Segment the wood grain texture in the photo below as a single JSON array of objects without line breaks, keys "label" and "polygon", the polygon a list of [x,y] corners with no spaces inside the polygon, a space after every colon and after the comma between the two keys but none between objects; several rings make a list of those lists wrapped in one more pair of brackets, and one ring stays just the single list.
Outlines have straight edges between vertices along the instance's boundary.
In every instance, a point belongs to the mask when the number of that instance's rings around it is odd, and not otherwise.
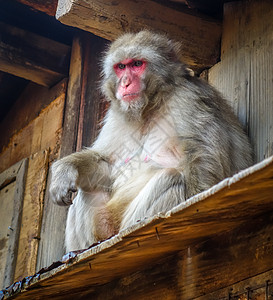
[{"label": "wood grain texture", "polygon": [[[72,48],[72,53],[70,65],[70,75],[68,85],[65,108],[62,139],[60,153],[61,157],[65,156],[80,149],[84,146],[90,146],[92,142],[97,134],[98,122],[101,115],[101,104],[98,87],[99,71],[99,53],[105,48],[105,41],[86,32],[83,32],[75,37]],[[59,260],[64,254],[64,242],[67,208],[57,206],[51,201],[47,190],[45,198],[45,204],[40,247],[37,268],[38,270],[49,265],[55,260]]]},{"label": "wood grain texture", "polygon": [[[269,225],[270,231],[251,222],[254,241],[249,249],[245,249],[247,242],[247,231],[240,237],[237,230],[234,235],[224,237],[221,241],[223,247],[211,239],[216,236],[235,229],[254,220],[260,225],[259,215],[273,211],[272,195],[273,191],[273,157],[264,161],[237,174],[230,178],[226,179],[210,189],[193,197],[165,214],[144,220],[132,227],[124,230],[117,235],[85,251],[58,267],[34,277],[21,293],[17,295],[17,299],[30,299],[35,295],[45,299],[49,297],[57,299],[67,299],[68,295],[74,299],[80,299],[81,293],[94,293],[99,285],[103,285],[126,275],[140,271],[169,255],[181,252],[183,265],[180,269],[188,279],[189,286],[197,276],[196,285],[201,284],[202,272],[208,273],[211,267],[213,271],[211,278],[207,283],[208,287],[207,292],[215,286],[213,279],[218,278],[220,288],[226,280],[231,281],[229,270],[236,270],[234,278],[241,279],[261,273],[272,268],[272,226],[268,220],[264,223]],[[189,264],[190,258],[194,263],[194,257],[203,259],[204,267],[200,266],[199,274],[195,272],[196,264]],[[244,253],[248,253],[242,262],[244,270],[240,270],[233,259]],[[201,293],[206,284],[200,288],[192,287],[187,293],[197,291],[196,296]],[[181,281],[182,286],[180,290],[186,294],[184,281]],[[221,249],[225,249],[225,245],[229,245],[228,252],[221,253]],[[227,254],[226,265],[223,265],[223,256]],[[253,268],[247,268],[249,261],[253,264]],[[226,278],[219,278],[220,274]],[[235,245],[234,250],[230,245]]]},{"label": "wood grain texture", "polygon": [[[6,287],[5,278],[5,273],[4,271],[6,266],[9,253],[8,250],[8,244],[10,233],[12,230],[10,226],[13,214],[14,204],[14,195],[16,182],[12,181],[0,189],[0,203],[1,207],[0,214],[0,271],[1,269],[0,276],[0,289],[4,288]],[[10,282],[6,284],[10,285]]]},{"label": "wood grain texture", "polygon": [[19,241],[18,248],[18,255],[17,259],[14,279],[17,281],[36,272],[36,264],[39,241],[44,202],[44,194],[46,183],[48,167],[48,161],[49,151],[45,150],[36,153],[30,156],[24,194],[24,203],[22,209],[22,218]]},{"label": "wood grain texture", "polygon": [[[76,36],[73,41],[70,65],[69,79],[68,84],[65,105],[65,110],[63,116],[62,132],[61,147],[56,154],[55,159],[61,157],[68,155],[76,150],[78,127],[80,110],[81,98],[83,63],[83,56],[82,41],[79,36]],[[43,217],[41,233],[41,239],[39,247],[37,263],[37,269],[40,269],[49,265],[55,260],[59,260],[64,254],[64,245],[65,227],[68,208],[57,206],[51,200],[49,196],[49,184],[48,184],[45,196],[44,216]],[[50,174],[49,176],[48,183],[50,182]]]},{"label": "wood grain texture", "polygon": [[273,8],[272,1],[266,0],[251,0],[225,4],[224,9],[224,18],[222,44],[221,62],[214,66],[209,72],[209,82],[215,86],[230,102],[249,135],[255,151],[257,162],[273,154],[273,84],[273,25],[272,21],[273,17]]},{"label": "wood grain texture", "polygon": [[54,16],[56,12],[58,0],[16,0],[16,1],[28,6],[29,6],[33,9],[44,12],[49,15]]},{"label": "wood grain texture", "polygon": [[24,159],[10,168],[5,172],[1,173],[0,180],[0,186],[5,187],[5,183],[10,182],[15,182],[14,191],[13,197],[9,200],[13,201],[10,223],[1,225],[9,228],[9,235],[7,243],[7,248],[6,263],[4,269],[1,271],[5,273],[4,274],[3,283],[2,281],[3,286],[8,286],[13,282],[14,278],[16,264],[18,252],[18,243],[20,232],[24,194],[25,185],[28,163],[28,159]]},{"label": "wood grain texture", "polygon": [[25,127],[11,138],[9,145],[4,151],[0,153],[0,172],[22,159],[29,156],[34,153],[49,148],[51,149],[51,156],[55,156],[60,146],[60,139],[62,131],[62,125],[65,94],[63,93],[53,101],[50,105],[40,112],[39,116],[33,120]]},{"label": "wood grain texture", "polygon": [[52,86],[68,75],[68,65],[70,54],[70,47],[66,45],[18,28],[0,22],[0,31],[1,35],[0,40],[0,70],[12,74],[32,81],[47,87],[51,87]]},{"label": "wood grain texture", "polygon": [[221,26],[219,22],[201,16],[197,16],[173,9],[151,0],[124,0],[112,1],[98,0],[94,1],[86,0],[82,1],[76,0],[59,0],[56,15],[57,19],[65,24],[83,29],[106,39],[112,40],[122,33],[129,31],[135,32],[145,28],[152,29],[167,33],[173,38],[181,42],[181,56],[185,62],[198,71],[213,65],[218,61],[220,49]]},{"label": "wood grain texture", "polygon": [[106,112],[107,103],[102,97],[100,90],[100,62],[101,56],[106,47],[107,41],[94,35],[85,33],[82,37],[85,42],[83,45],[84,65],[83,70],[83,78],[81,96],[81,112],[79,122],[77,145],[77,151],[85,147],[90,147],[94,141],[102,124],[102,120]]},{"label": "wood grain texture", "polygon": [[249,299],[262,300],[266,299],[267,300],[272,300],[273,296],[273,271],[272,269],[268,271],[253,277],[241,281],[233,284],[224,288],[201,297],[196,298],[196,300],[213,300],[217,299],[224,300],[233,300],[238,299],[243,300],[247,300],[248,293],[249,291]]},{"label": "wood grain texture", "polygon": [[[208,299],[212,300],[227,299],[228,291],[234,299],[248,300],[243,298],[246,294],[246,288],[250,288],[252,299],[257,299],[258,295],[265,297],[265,288],[267,280],[273,287],[272,276],[272,271],[267,272],[273,265],[272,259],[273,249],[273,213],[255,217],[255,222],[248,222],[229,232],[214,236],[204,242],[196,244],[189,245],[187,249],[180,251],[173,255],[157,260],[150,264],[143,266],[143,270],[123,276],[105,285],[96,288],[94,292],[84,295],[88,299],[104,300],[117,299],[163,299]],[[240,281],[240,284],[233,284]]]},{"label": "wood grain texture", "polygon": [[67,87],[67,79],[64,79],[53,87],[49,89],[34,83],[30,82],[21,94],[5,117],[0,124],[0,132],[2,132],[0,143],[0,153],[9,146],[10,139],[17,133],[19,132],[42,113],[45,108],[53,101],[57,99],[61,95],[65,95]]}]

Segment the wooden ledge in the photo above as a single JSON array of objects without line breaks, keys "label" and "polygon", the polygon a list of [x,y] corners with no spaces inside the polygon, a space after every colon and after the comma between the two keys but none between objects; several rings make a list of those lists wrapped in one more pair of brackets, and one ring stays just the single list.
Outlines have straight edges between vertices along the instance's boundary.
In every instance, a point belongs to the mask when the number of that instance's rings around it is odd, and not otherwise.
[{"label": "wooden ledge", "polygon": [[12,294],[15,299],[49,299],[74,299],[78,296],[95,291],[97,286],[105,284],[115,279],[143,269],[154,264],[160,259],[181,250],[187,249],[198,242],[203,241],[215,235],[231,230],[261,214],[265,213],[273,209],[273,156],[231,177],[224,180],[210,189],[193,197],[165,214],[160,214],[152,218],[147,219],[121,232],[117,235],[77,255],[72,255],[65,263],[61,262],[56,263],[46,270],[42,270],[33,276],[29,277],[5,290],[0,293],[0,299],[8,299]]}]

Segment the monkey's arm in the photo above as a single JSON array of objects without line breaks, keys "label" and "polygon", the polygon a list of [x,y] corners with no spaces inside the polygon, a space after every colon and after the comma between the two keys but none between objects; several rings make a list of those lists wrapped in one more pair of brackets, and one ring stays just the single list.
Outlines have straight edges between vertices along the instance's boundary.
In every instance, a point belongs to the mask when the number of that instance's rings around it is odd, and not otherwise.
[{"label": "monkey's arm", "polygon": [[76,191],[79,188],[84,191],[88,192],[95,191],[107,191],[110,187],[110,176],[109,165],[106,157],[104,157],[97,152],[91,149],[87,149],[80,152],[74,153],[55,162],[51,168],[51,181],[50,192],[52,200],[57,204],[62,205],[67,205],[71,204],[71,193]]}]

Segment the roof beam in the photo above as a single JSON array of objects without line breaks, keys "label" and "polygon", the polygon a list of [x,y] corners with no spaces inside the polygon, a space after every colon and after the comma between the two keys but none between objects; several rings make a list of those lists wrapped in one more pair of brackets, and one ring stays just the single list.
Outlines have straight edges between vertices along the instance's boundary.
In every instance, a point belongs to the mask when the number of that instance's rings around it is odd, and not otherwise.
[{"label": "roof beam", "polygon": [[48,87],[52,86],[68,75],[70,52],[70,47],[60,43],[38,35],[0,22],[0,70],[32,81],[41,85]]},{"label": "roof beam", "polygon": [[173,38],[182,42],[181,56],[183,60],[194,69],[200,71],[213,65],[218,61],[220,49],[221,27],[220,23],[207,17],[194,15],[167,7],[159,3],[149,0],[118,0],[114,1],[98,0],[59,0],[56,14],[56,18],[63,23],[72,26],[91,32],[101,37],[112,40],[125,31],[129,31],[134,32],[146,28],[168,33]]}]

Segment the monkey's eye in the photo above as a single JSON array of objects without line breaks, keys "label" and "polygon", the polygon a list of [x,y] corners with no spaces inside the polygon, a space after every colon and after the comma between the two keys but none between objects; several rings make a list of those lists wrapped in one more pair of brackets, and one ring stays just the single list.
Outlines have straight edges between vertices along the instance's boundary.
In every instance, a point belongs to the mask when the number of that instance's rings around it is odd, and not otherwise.
[{"label": "monkey's eye", "polygon": [[134,62],[134,66],[139,67],[143,65],[143,62],[139,60]]},{"label": "monkey's eye", "polygon": [[121,63],[119,65],[118,63],[118,68],[121,69],[125,69],[126,65]]}]

